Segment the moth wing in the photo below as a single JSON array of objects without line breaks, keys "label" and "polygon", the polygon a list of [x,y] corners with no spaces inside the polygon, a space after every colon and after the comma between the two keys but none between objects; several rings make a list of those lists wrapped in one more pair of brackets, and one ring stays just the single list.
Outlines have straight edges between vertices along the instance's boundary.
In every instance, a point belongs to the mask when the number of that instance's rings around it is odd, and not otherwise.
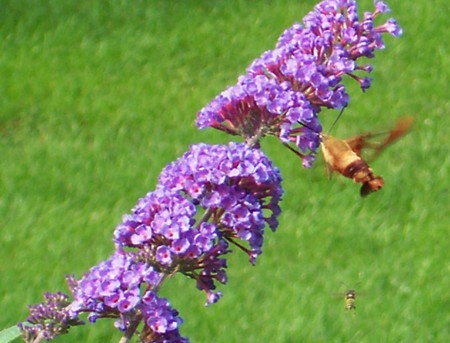
[{"label": "moth wing", "polygon": [[334,137],[326,135],[323,135],[321,139],[321,150],[325,168],[326,174],[329,181],[332,177],[333,173],[336,172],[335,168],[333,165],[334,161],[332,155],[330,154],[329,147],[329,141],[333,141],[337,140]]},{"label": "moth wing", "polygon": [[333,170],[330,164],[325,157],[325,154],[323,149],[322,148],[322,153],[323,157],[325,170],[328,180],[330,180],[332,178]]},{"label": "moth wing", "polygon": [[[384,149],[408,133],[410,130],[414,121],[412,116],[406,116],[398,119],[393,129],[387,132],[375,133],[367,132],[345,140],[345,141],[356,154],[362,158],[363,155],[367,155],[366,151],[372,150],[369,156],[365,156],[365,160],[369,161],[374,159],[380,155]],[[377,139],[377,137],[382,137],[382,139]]]},{"label": "moth wing", "polygon": [[388,135],[374,150],[374,157],[377,157],[385,148],[399,139],[405,135],[411,130],[414,120],[412,116],[406,116],[398,119],[394,128],[390,131]]},{"label": "moth wing", "polygon": [[356,153],[359,157],[362,157],[362,151],[370,145],[369,139],[373,136],[370,132],[368,132],[362,134],[345,140],[345,141],[350,147],[352,151]]}]

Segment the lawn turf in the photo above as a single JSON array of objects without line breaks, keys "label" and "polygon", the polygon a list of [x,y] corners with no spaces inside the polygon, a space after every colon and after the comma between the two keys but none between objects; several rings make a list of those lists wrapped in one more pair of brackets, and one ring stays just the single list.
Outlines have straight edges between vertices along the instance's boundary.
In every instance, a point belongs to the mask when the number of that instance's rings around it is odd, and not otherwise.
[{"label": "lawn turf", "polygon": [[[196,112],[242,73],[251,61],[265,50],[273,48],[279,34],[313,8],[314,1],[171,1],[4,1],[0,2],[0,153],[0,278],[0,328],[7,327],[27,317],[27,304],[40,302],[44,291],[66,290],[64,274],[81,274],[113,252],[111,237],[114,228],[140,197],[153,188],[160,170],[195,142],[222,143],[234,138],[212,130],[198,131],[194,124]],[[229,283],[221,288],[225,297],[216,305],[204,308],[204,295],[196,290],[193,281],[176,276],[162,290],[185,319],[180,331],[194,342],[444,342],[450,341],[448,228],[449,224],[449,159],[448,155],[449,99],[448,7],[445,1],[388,2],[405,33],[400,39],[386,37],[387,50],[378,51],[374,60],[373,86],[364,94],[352,83],[350,106],[332,133],[341,138],[364,131],[385,129],[398,117],[407,114],[415,116],[415,130],[384,153],[372,166],[386,181],[384,189],[363,200],[358,195],[359,186],[341,178],[327,180],[321,160],[310,170],[301,169],[300,161],[274,139],[267,139],[262,147],[281,169],[285,191],[280,227],[275,234],[267,232],[263,254],[255,267],[249,266],[245,256],[237,251],[229,257]],[[107,320],[77,329],[56,342],[117,342],[120,335]],[[345,310],[342,293],[353,286],[359,294],[354,315]],[[324,128],[330,127],[337,111],[324,112]],[[360,10],[372,10],[372,1],[360,1]]]}]

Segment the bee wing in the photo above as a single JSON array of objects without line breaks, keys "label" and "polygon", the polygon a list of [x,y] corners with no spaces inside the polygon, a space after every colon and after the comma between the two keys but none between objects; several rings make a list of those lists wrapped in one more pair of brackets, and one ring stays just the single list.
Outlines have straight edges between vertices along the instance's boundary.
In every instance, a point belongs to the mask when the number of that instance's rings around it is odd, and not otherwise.
[{"label": "bee wing", "polygon": [[[377,157],[387,147],[409,132],[414,121],[412,116],[406,116],[398,119],[393,129],[389,131],[380,133],[375,133],[367,132],[345,140],[345,141],[356,154],[361,157],[366,150],[372,150],[372,153],[369,158],[364,158],[367,160],[372,160]],[[377,141],[375,138],[383,135],[383,139]]]},{"label": "bee wing", "polygon": [[345,292],[333,292],[335,293],[331,293],[330,296],[331,297],[334,299],[338,299],[340,300],[344,298],[345,296]]}]

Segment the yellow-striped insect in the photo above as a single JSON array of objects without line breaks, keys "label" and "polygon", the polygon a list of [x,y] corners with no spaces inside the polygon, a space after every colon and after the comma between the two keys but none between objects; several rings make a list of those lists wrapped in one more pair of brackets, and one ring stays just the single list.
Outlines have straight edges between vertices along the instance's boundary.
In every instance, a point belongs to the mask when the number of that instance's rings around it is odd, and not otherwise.
[{"label": "yellow-striped insect", "polygon": [[[336,292],[334,296],[338,297],[344,300],[344,305],[346,310],[353,311],[351,310],[356,310],[356,301],[357,295],[356,288],[349,288],[344,284],[342,282],[342,284],[344,288],[345,286],[344,291],[337,293]],[[358,298],[361,294],[361,292],[358,292]],[[356,283],[359,284],[360,282]]]},{"label": "yellow-striped insect", "polygon": [[345,308],[348,310],[355,310],[356,308],[355,301],[356,303],[356,291],[353,289],[348,289],[344,294]]}]

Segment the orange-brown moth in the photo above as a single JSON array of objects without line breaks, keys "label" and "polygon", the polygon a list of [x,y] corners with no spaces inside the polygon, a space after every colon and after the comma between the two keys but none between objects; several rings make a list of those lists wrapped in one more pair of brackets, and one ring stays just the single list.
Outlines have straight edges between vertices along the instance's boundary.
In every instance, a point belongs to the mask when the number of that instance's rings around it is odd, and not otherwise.
[{"label": "orange-brown moth", "polygon": [[382,188],[384,183],[383,177],[375,175],[366,161],[362,156],[362,152],[365,148],[369,148],[373,149],[373,157],[378,156],[386,147],[394,142],[407,133],[410,129],[413,122],[413,118],[408,116],[400,118],[393,129],[388,132],[386,137],[380,142],[372,142],[370,139],[381,134],[373,134],[369,132],[347,139],[338,139],[332,136],[323,134],[321,136],[321,146],[328,175],[332,172],[337,172],[348,178],[353,179],[355,182],[363,184],[359,193],[364,197]]}]

